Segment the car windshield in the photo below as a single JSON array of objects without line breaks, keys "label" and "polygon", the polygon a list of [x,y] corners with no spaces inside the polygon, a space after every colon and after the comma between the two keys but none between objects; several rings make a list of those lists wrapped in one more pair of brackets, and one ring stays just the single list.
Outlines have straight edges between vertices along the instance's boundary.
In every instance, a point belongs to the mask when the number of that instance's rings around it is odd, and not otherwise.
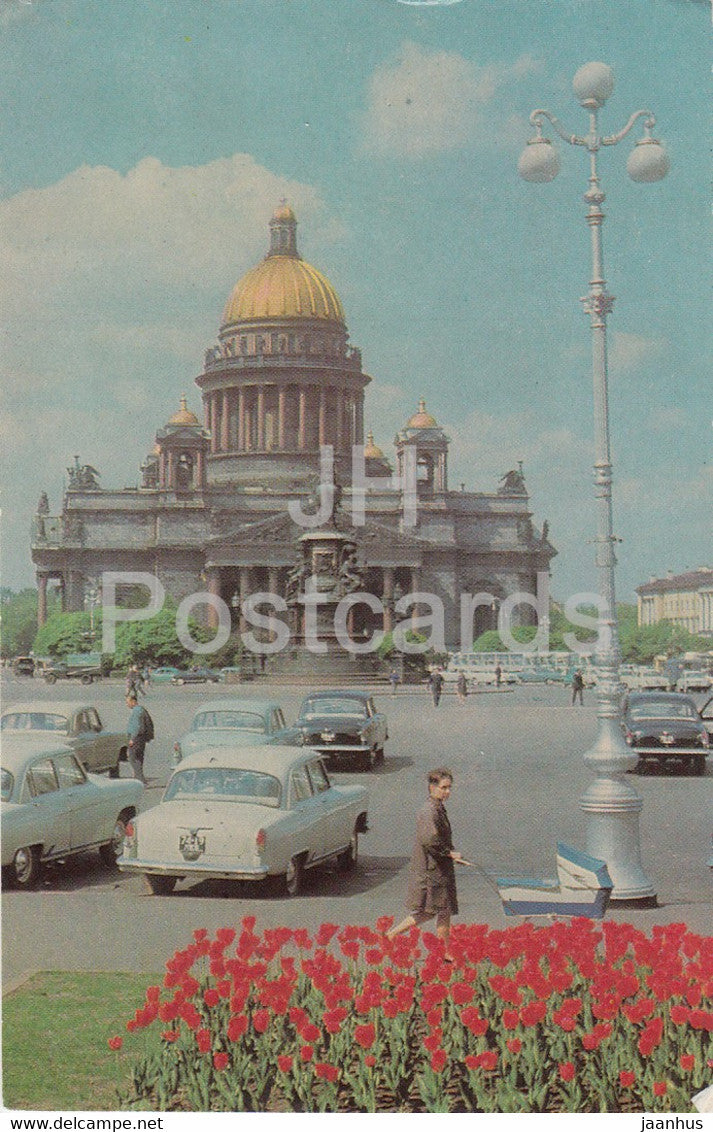
[{"label": "car windshield", "polygon": [[257,804],[277,808],[280,800],[280,784],[278,779],[266,773],[244,769],[209,767],[200,767],[181,770],[175,774],[169,783],[164,796],[164,802],[191,798],[210,799]]},{"label": "car windshield", "polygon": [[0,800],[7,801],[11,798],[14,782],[13,775],[8,771],[3,768],[0,771]]},{"label": "car windshield", "polygon": [[656,719],[674,719],[691,720],[697,718],[697,713],[690,703],[660,700],[655,700],[644,703],[635,703],[631,705],[629,714],[633,720]]},{"label": "car windshield", "polygon": [[301,715],[307,718],[326,715],[354,715],[366,717],[367,713],[364,703],[352,698],[329,698],[325,697],[306,700]]},{"label": "car windshield", "polygon": [[58,732],[66,732],[68,727],[68,718],[62,715],[48,712],[31,712],[9,712],[2,716],[0,723],[0,730],[24,730]]},{"label": "car windshield", "polygon": [[224,728],[264,733],[266,729],[265,720],[259,714],[245,711],[227,710],[203,711],[196,715],[191,726],[191,730],[200,730],[208,728]]}]

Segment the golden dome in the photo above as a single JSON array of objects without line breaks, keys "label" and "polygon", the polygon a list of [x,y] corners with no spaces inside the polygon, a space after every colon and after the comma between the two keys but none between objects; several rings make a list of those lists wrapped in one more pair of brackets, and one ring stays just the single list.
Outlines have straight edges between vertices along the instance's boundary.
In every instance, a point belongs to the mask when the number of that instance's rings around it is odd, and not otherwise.
[{"label": "golden dome", "polygon": [[375,445],[373,434],[370,430],[367,437],[367,443],[364,448],[364,457],[367,459],[385,460],[384,454],[380,448]]},{"label": "golden dome", "polygon": [[293,318],[317,319],[345,324],[345,317],[341,302],[331,284],[322,273],[299,257],[296,241],[296,221],[293,210],[283,201],[275,211],[269,224],[270,234],[270,249],[264,260],[246,273],[233,289],[223,313],[222,328],[246,321]]},{"label": "golden dome", "polygon": [[332,285],[317,269],[302,260],[287,255],[272,255],[247,273],[236,285],[225,307],[222,322],[223,326],[243,321],[270,318],[313,318],[345,324],[345,315],[340,301]]},{"label": "golden dome", "polygon": [[275,221],[291,221],[296,222],[296,218],[292,209],[284,199],[273,213],[272,220]]},{"label": "golden dome", "polygon": [[419,411],[411,417],[407,423],[407,428],[423,429],[428,428],[439,428],[437,422],[431,414],[426,412],[425,399],[419,401]]},{"label": "golden dome", "polygon": [[200,425],[200,422],[193,412],[187,409],[187,399],[185,395],[182,395],[180,401],[180,409],[172,415],[168,422],[169,425]]}]

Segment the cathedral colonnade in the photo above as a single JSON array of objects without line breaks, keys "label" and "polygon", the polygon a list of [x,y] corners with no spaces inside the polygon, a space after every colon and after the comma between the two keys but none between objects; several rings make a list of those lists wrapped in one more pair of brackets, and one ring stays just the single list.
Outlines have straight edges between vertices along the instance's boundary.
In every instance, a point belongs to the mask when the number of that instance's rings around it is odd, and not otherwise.
[{"label": "cathedral colonnade", "polygon": [[312,452],[321,446],[332,445],[337,452],[350,452],[352,446],[363,442],[363,398],[360,391],[351,391],[335,383],[306,384],[293,382],[246,382],[236,387],[216,389],[204,392],[205,426],[211,435],[210,454],[273,452]]}]

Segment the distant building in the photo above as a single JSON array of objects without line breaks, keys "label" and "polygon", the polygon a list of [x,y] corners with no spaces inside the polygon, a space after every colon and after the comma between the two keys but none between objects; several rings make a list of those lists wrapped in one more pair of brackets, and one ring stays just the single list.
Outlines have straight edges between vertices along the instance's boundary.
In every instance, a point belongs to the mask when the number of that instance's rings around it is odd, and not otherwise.
[{"label": "distant building", "polygon": [[[371,379],[362,369],[361,351],[350,344],[341,299],[323,274],[300,257],[297,248],[295,215],[284,203],[271,217],[268,255],[236,284],[225,307],[216,342],[206,351],[203,372],[195,379],[203,399],[203,421],[185,403],[155,435],[153,447],[142,463],[140,487],[117,489],[100,485],[100,472],[76,459],[68,470],[61,511],[52,515],[44,492],[33,523],[32,557],[37,569],[40,624],[45,619],[48,582],[59,586],[64,610],[82,610],[88,591],[97,589],[103,571],[150,571],[176,602],[201,590],[222,599],[231,609],[236,630],[241,624],[241,603],[252,594],[265,591],[293,600],[305,554],[304,528],[293,522],[287,507],[314,500],[322,446],[331,445],[341,504],[342,541],[351,559],[334,563],[342,589],[356,586],[383,602],[383,616],[360,607],[354,618],[363,637],[377,629],[391,630],[398,596],[418,591],[435,594],[444,602],[446,643],[460,647],[460,593],[492,593],[494,601],[480,605],[474,616],[473,638],[496,625],[499,603],[514,592],[536,593],[538,572],[547,570],[556,551],[549,541],[547,524],[535,528],[521,465],[505,473],[496,489],[485,493],[448,488],[448,437],[423,401],[394,439],[394,462],[403,483],[406,465],[415,470],[418,503],[416,524],[405,524],[403,490],[391,480],[391,463],[364,428],[364,392]],[[366,477],[365,522],[353,520],[352,446],[362,451]],[[424,331],[416,319],[412,333]]]},{"label": "distant building", "polygon": [[663,620],[678,625],[697,635],[713,636],[713,567],[701,567],[696,570],[676,575],[669,573],[666,577],[654,579],[636,589],[638,597],[638,626],[654,625]]}]

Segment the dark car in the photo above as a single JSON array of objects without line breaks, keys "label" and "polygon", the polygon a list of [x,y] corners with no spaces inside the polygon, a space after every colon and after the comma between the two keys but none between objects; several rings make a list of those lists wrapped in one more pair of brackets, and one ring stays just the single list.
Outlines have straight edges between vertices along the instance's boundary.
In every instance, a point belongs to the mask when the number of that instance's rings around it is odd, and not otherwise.
[{"label": "dark car", "polygon": [[313,693],[303,700],[296,723],[301,732],[303,743],[326,757],[332,767],[353,765],[360,769],[369,770],[384,758],[384,746],[388,736],[386,715],[377,711],[371,694],[352,690],[325,690]]},{"label": "dark car", "polygon": [[663,764],[674,760],[696,775],[704,775],[707,755],[710,747],[710,737],[692,697],[678,693],[654,692],[631,693],[626,697],[622,723],[627,743],[639,757],[639,769],[650,763]]},{"label": "dark car", "polygon": [[171,684],[181,685],[193,683],[216,683],[220,682],[220,673],[214,670],[207,668],[196,667],[186,671],[180,671],[171,677]]},{"label": "dark car", "polygon": [[31,657],[26,657],[17,657],[13,662],[12,669],[14,676],[33,676],[35,669],[34,659]]}]

